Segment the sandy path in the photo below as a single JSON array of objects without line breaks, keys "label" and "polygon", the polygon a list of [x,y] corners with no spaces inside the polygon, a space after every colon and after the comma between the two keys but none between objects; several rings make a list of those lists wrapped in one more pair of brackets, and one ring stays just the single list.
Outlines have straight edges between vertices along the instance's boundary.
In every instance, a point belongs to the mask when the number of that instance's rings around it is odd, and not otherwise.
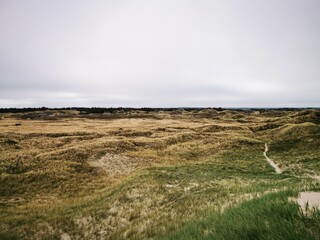
[{"label": "sandy path", "polygon": [[277,174],[283,173],[282,172],[282,171],[274,161],[270,159],[267,155],[267,153],[269,149],[267,143],[265,143],[265,150],[263,154],[269,164],[273,167]]},{"label": "sandy path", "polygon": [[[275,162],[267,156],[267,153],[269,149],[267,143],[265,143],[265,150],[263,154],[267,161],[275,170],[277,174],[281,174],[283,170],[281,170]],[[308,175],[304,175],[318,181],[320,181],[320,176],[316,175],[306,174]]]}]

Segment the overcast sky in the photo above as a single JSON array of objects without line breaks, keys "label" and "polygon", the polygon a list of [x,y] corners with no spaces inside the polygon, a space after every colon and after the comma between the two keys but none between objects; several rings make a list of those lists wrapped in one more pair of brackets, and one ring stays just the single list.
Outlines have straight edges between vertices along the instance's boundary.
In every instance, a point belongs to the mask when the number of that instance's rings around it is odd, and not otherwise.
[{"label": "overcast sky", "polygon": [[0,0],[0,107],[42,107],[86,106],[115,107],[123,106],[132,107],[220,107],[320,107],[320,0],[121,0]]}]

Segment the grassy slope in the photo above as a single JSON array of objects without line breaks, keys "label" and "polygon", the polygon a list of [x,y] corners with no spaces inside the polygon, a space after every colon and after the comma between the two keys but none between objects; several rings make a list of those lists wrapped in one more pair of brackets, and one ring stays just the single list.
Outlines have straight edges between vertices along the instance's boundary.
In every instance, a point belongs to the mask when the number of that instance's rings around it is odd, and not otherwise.
[{"label": "grassy slope", "polygon": [[[206,225],[205,232],[208,237],[217,234],[208,229],[217,218],[224,217],[226,222],[230,222],[229,228],[239,219],[248,218],[249,223],[256,222],[255,216],[259,211],[268,213],[268,209],[261,209],[261,200],[252,200],[251,214],[245,215],[246,210],[240,210],[248,206],[238,204],[271,192],[286,191],[268,198],[272,204],[282,205],[275,200],[288,195],[287,189],[292,189],[291,194],[296,194],[300,189],[318,188],[318,184],[305,177],[308,172],[317,173],[319,166],[317,159],[320,155],[317,148],[319,129],[312,112],[301,116],[294,112],[276,114],[268,113],[241,113],[228,111],[223,113],[205,112],[191,114],[181,113],[174,116],[159,114],[151,119],[141,119],[91,120],[70,118],[52,122],[40,121],[23,121],[20,130],[14,127],[15,119],[6,119],[0,126],[4,129],[0,164],[1,174],[0,180],[1,192],[0,216],[2,220],[0,237],[37,238],[59,239],[63,232],[80,239],[86,238],[103,237],[112,239],[131,238],[152,238],[166,235],[170,233],[169,237],[187,234],[199,234],[197,225]],[[144,160],[148,168],[139,167],[129,175],[109,176],[99,169],[91,166],[88,162],[108,152]],[[264,142],[271,143],[270,156],[287,167],[287,171],[277,176],[264,160],[262,154]],[[303,218],[297,217],[296,205],[291,203],[285,209],[293,214],[295,223],[304,225]],[[231,205],[238,216],[231,220],[228,211]],[[318,223],[310,224],[310,229],[314,228]],[[226,209],[222,216],[219,215],[222,209]],[[290,141],[294,142],[294,148],[290,147]],[[272,221],[266,214],[266,221]],[[304,124],[305,118],[310,122]],[[262,238],[265,231],[262,227]],[[14,140],[17,144],[7,141]]]},{"label": "grassy slope", "polygon": [[296,192],[288,191],[283,192],[272,194],[243,203],[239,206],[230,208],[221,214],[212,214],[204,220],[200,221],[191,222],[178,230],[161,239],[227,239],[250,239],[254,240],[259,239],[288,239],[297,240],[304,239],[312,240],[319,239],[320,219],[320,211],[310,211],[309,216],[305,216],[296,204],[288,201],[288,197],[296,196]]}]

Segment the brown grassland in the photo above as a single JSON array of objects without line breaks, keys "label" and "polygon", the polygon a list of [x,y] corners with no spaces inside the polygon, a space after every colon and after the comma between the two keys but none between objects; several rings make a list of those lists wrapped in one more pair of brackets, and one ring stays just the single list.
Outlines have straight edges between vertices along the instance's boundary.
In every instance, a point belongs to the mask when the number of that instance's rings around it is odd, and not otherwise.
[{"label": "brown grassland", "polygon": [[[307,190],[319,191],[320,187],[316,177],[320,175],[320,111],[312,109],[303,110],[228,110],[200,109],[199,110],[149,111],[135,110],[101,114],[85,114],[72,110],[40,111],[33,113],[2,113],[0,122],[0,239],[156,239],[160,238],[181,239],[192,239],[213,238],[218,233],[203,222],[195,228],[195,224],[222,213],[227,209],[235,209],[245,203],[268,196],[278,200],[280,195],[287,197],[296,196],[300,191]],[[306,230],[312,239],[319,239],[320,219],[316,209],[310,220],[292,219],[292,226],[303,226],[298,234]],[[263,156],[265,142],[271,147],[268,154],[283,170],[283,174],[276,174]],[[254,234],[252,239],[267,239]],[[256,210],[263,204],[257,203]],[[193,231],[199,231],[193,238]],[[264,232],[260,228],[258,234]]]}]

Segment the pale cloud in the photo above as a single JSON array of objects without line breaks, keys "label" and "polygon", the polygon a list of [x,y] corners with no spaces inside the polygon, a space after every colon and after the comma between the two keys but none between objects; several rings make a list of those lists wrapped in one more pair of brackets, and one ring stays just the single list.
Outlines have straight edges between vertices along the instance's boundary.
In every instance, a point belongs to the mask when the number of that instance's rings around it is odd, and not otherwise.
[{"label": "pale cloud", "polygon": [[183,0],[159,1],[139,0],[135,1],[67,0],[50,1],[46,0],[0,0],[0,107],[57,106],[110,106],[157,107],[185,106],[262,107],[306,106],[320,107],[320,46],[320,2],[309,0],[266,0],[258,1],[246,0],[240,1],[234,0],[208,1]]}]

